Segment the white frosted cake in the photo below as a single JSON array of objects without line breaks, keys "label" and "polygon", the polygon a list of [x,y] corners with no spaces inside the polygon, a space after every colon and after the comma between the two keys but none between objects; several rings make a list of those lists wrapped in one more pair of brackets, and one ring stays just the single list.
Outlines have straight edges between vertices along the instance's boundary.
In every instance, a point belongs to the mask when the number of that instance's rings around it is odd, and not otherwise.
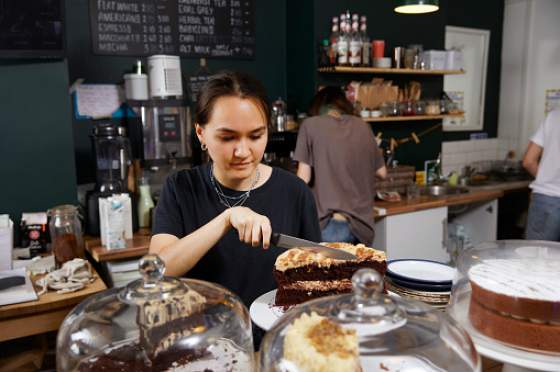
[{"label": "white frosted cake", "polygon": [[472,290],[471,302],[469,312],[469,316],[473,326],[486,335],[511,344],[532,349],[560,352],[560,262],[555,260],[528,259],[490,259],[474,266],[469,270],[468,275]]}]

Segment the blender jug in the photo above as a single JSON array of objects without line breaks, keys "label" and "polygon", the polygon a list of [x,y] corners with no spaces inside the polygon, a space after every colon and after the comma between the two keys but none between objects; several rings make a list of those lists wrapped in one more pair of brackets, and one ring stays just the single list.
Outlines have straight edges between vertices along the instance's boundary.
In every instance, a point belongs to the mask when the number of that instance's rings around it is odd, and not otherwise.
[{"label": "blender jug", "polygon": [[113,194],[128,192],[127,185],[128,168],[131,162],[131,151],[129,139],[126,136],[126,129],[109,121],[103,121],[96,124],[91,137],[95,160],[96,168],[96,185],[94,190],[88,194],[87,201],[87,232],[92,235],[99,235],[100,231],[99,224],[99,197],[107,197]]}]

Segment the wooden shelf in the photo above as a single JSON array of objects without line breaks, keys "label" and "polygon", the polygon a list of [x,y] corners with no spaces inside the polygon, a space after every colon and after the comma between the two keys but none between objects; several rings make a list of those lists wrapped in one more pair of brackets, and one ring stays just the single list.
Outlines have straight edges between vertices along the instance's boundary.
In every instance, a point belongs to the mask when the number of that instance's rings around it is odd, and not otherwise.
[{"label": "wooden shelf", "polygon": [[466,72],[463,70],[421,70],[417,69],[395,68],[385,68],[363,67],[350,67],[336,66],[334,67],[322,67],[318,69],[319,72],[324,73],[350,73],[373,74],[397,74],[420,75],[454,75],[463,74]]},{"label": "wooden shelf", "polygon": [[126,247],[121,249],[108,249],[104,246],[102,246],[99,238],[85,238],[85,247],[95,261],[101,262],[140,257],[148,253],[151,236],[151,233],[149,229],[141,229],[136,233],[135,233],[132,239],[126,239]]},{"label": "wooden shelf", "polygon": [[446,118],[459,118],[464,116],[464,114],[457,114],[455,115],[427,115],[405,116],[393,116],[387,117],[365,118],[361,118],[366,122],[385,122],[406,121],[411,121],[434,120],[438,120]]}]

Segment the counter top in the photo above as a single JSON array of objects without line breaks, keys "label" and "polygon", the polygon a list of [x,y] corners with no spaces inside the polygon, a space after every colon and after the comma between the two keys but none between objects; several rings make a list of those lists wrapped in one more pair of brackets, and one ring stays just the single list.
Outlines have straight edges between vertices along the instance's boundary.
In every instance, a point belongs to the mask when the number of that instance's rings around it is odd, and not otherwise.
[{"label": "counter top", "polygon": [[108,249],[104,246],[102,246],[100,238],[94,237],[85,237],[85,247],[86,249],[95,261],[100,262],[110,261],[131,258],[140,257],[148,253],[151,236],[151,232],[150,229],[140,229],[134,234],[132,239],[126,239],[126,247],[121,249]]},{"label": "counter top", "polygon": [[[503,196],[503,192],[496,190],[482,190],[478,191],[471,191],[467,193],[440,197],[426,196],[421,196],[417,199],[413,200],[406,200],[406,198],[398,202],[376,201],[375,206],[375,217],[378,218],[399,214],[413,212],[428,209],[456,205],[467,204],[495,199]],[[379,212],[379,208],[385,209],[385,214]]]},{"label": "counter top", "polygon": [[[530,180],[505,182],[479,186],[471,186],[468,193],[444,196],[445,197],[421,196],[417,199],[413,200],[406,200],[406,198],[398,202],[376,201],[374,211],[376,219],[397,214],[407,213],[434,208],[472,203],[490,200],[502,197],[505,193],[513,191],[526,189],[531,182]],[[385,213],[380,213],[379,208],[385,209]]]}]

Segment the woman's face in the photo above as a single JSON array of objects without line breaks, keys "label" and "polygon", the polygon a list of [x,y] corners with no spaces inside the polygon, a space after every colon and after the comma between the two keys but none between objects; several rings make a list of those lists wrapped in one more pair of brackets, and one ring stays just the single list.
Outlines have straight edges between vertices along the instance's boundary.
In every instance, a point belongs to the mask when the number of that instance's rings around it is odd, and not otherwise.
[{"label": "woman's face", "polygon": [[207,145],[208,153],[214,164],[214,170],[217,176],[223,177],[227,180],[238,182],[252,177],[254,171],[262,159],[267,142],[267,122],[261,110],[253,100],[230,96],[219,98],[215,101],[209,122],[204,127],[197,125],[196,130],[200,142]]}]

